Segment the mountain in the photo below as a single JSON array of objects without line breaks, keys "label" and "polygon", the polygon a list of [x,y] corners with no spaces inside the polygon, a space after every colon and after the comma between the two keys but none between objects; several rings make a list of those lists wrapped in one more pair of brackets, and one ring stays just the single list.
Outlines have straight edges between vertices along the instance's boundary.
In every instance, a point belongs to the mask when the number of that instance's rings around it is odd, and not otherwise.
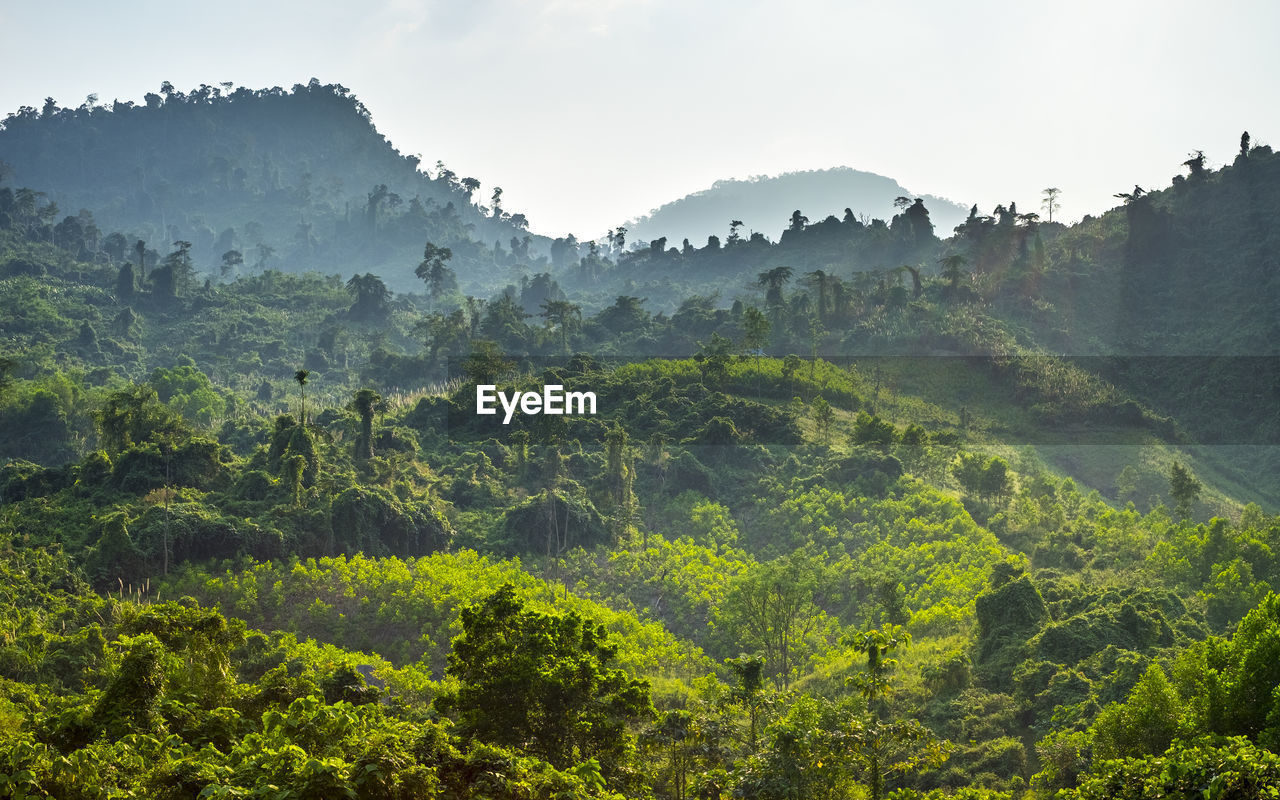
[{"label": "mountain", "polygon": [[894,200],[899,197],[923,198],[939,233],[944,236],[965,218],[968,209],[954,202],[931,195],[916,195],[891,178],[846,167],[830,169],[792,172],[770,177],[760,176],[744,180],[733,179],[717,181],[709,188],[668,203],[626,224],[632,240],[649,240],[664,236],[677,243],[686,238],[696,245],[702,244],[709,235],[723,236],[731,220],[740,220],[747,229],[763,233],[776,240],[797,209],[815,223],[830,215],[842,218],[847,208],[856,216],[887,219],[895,215]]},{"label": "mountain", "polygon": [[220,273],[224,252],[239,251],[245,264],[228,266],[227,273],[266,268],[333,273],[375,272],[397,290],[422,289],[413,273],[427,241],[449,248],[465,288],[506,277],[506,261],[529,246],[546,249],[540,237],[528,237],[524,215],[485,210],[472,200],[479,185],[437,163],[434,176],[423,169],[418,157],[401,154],[376,130],[368,110],[342,85],[322,85],[315,80],[289,90],[202,86],[184,95],[165,82],[160,94],[147,94],[143,105],[125,102],[60,109],[51,98],[40,111],[27,106],[8,116],[0,127],[0,161],[7,162],[15,185],[39,188],[66,214],[89,208],[98,227],[143,239],[162,255],[177,241],[188,241],[198,271]]}]

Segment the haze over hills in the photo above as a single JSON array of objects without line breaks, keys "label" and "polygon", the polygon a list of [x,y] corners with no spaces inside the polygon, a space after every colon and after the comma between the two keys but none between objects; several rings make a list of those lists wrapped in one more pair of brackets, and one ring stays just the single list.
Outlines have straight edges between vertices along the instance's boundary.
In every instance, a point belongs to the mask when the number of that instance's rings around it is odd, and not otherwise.
[{"label": "haze over hills", "polygon": [[185,94],[165,82],[160,94],[149,93],[141,106],[128,101],[61,109],[50,98],[42,109],[24,108],[9,115],[0,128],[0,160],[10,164],[14,184],[39,189],[66,214],[89,209],[100,227],[142,238],[162,255],[176,241],[189,240],[198,271],[217,273],[224,253],[236,250],[246,262],[231,272],[273,268],[289,271],[374,272],[400,291],[422,286],[413,273],[427,240],[452,249],[455,263],[472,282],[504,273],[516,237],[516,248],[545,248],[545,241],[528,233],[525,215],[492,208],[493,191],[437,163],[430,175],[418,156],[402,154],[376,130],[369,112],[345,87],[313,81],[306,85],[258,90],[204,85]]},{"label": "haze over hills", "polygon": [[[413,274],[427,241],[450,248],[462,292],[485,296],[510,281],[514,271],[534,272],[570,263],[581,255],[571,245],[555,250],[518,209],[493,208],[494,190],[438,162],[427,168],[421,156],[401,154],[376,128],[369,110],[342,85],[322,85],[314,80],[287,90],[203,85],[184,94],[166,83],[159,94],[147,94],[144,102],[86,103],[76,108],[61,108],[50,98],[40,110],[25,106],[0,123],[0,161],[9,164],[13,184],[40,190],[65,215],[88,210],[99,228],[144,240],[158,261],[177,241],[189,241],[197,272],[225,277],[265,270],[376,273],[395,291],[417,291],[423,285]],[[677,245],[684,237],[699,247],[713,234],[723,237],[731,219],[776,241],[797,207],[818,224],[828,213],[843,217],[847,208],[863,221],[895,216],[894,198],[916,196],[890,178],[843,167],[746,180],[719,180],[712,188],[671,202],[629,225],[628,248],[662,237]],[[945,236],[968,211],[952,202],[924,194],[936,230]],[[225,254],[235,251],[244,262],[223,266]],[[876,267],[879,255],[858,268]]]},{"label": "haze over hills", "polygon": [[945,236],[966,217],[969,207],[939,197],[912,193],[891,178],[847,167],[791,172],[778,175],[716,181],[711,187],[665,204],[627,223],[630,236],[638,241],[664,237],[677,244],[685,238],[698,247],[712,234],[723,238],[731,220],[740,220],[746,229],[761,232],[775,241],[797,209],[816,224],[831,214],[841,219],[849,209],[855,217],[888,219],[896,213],[894,202],[897,197],[922,198],[939,233]]}]

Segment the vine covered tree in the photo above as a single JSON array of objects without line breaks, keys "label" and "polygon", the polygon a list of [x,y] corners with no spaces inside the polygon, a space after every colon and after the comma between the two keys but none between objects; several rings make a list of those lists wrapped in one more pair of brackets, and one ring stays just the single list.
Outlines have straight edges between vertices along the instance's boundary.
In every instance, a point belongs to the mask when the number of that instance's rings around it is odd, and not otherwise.
[{"label": "vine covered tree", "polygon": [[381,395],[369,388],[362,388],[355,395],[350,406],[360,417],[360,432],[356,441],[354,449],[357,458],[366,460],[373,457],[372,438],[372,423],[374,414],[385,411],[387,407],[385,402]]}]

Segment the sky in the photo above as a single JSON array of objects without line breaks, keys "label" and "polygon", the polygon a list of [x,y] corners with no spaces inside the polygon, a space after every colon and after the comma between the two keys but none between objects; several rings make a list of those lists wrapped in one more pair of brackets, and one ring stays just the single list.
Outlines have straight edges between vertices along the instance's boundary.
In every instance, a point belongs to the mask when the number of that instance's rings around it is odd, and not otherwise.
[{"label": "sky", "polygon": [[841,166],[885,174],[909,189],[991,209],[1014,200],[1023,212],[1038,209],[1044,187],[1062,189],[1060,218],[1068,221],[1113,207],[1116,192],[1165,186],[1193,150],[1204,150],[1211,168],[1230,162],[1246,129],[1255,142],[1280,147],[1280,109],[1275,88],[1280,72],[1280,4],[1270,0],[1207,3],[1185,0],[1036,3],[919,0],[904,2],[717,0],[233,0],[217,3],[129,0],[111,2],[3,0],[0,11],[0,115],[53,97],[62,105],[80,105],[88,95],[139,102],[166,79],[182,90],[228,80],[252,88],[301,84],[313,77],[347,86],[369,107],[378,128],[400,150],[482,181],[484,196],[500,184],[506,210],[524,212],[537,233],[590,237],[721,179]]}]

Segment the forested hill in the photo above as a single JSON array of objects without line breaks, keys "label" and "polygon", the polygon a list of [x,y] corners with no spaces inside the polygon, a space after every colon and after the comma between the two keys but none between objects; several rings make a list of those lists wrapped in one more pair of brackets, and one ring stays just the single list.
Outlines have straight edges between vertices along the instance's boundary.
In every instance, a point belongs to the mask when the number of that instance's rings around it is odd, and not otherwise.
[{"label": "forested hill", "polygon": [[792,172],[773,176],[759,176],[743,180],[718,180],[710,187],[665,204],[646,215],[627,223],[634,240],[649,240],[664,236],[674,243],[686,239],[700,245],[710,235],[723,235],[731,220],[739,220],[747,229],[761,232],[773,239],[779,236],[793,211],[800,208],[816,221],[830,215],[843,216],[847,208],[854,217],[887,219],[894,214],[894,199],[901,197],[921,197],[928,206],[939,229],[949,231],[963,220],[967,208],[943,198],[913,193],[888,177],[847,167]]},{"label": "forested hill", "polygon": [[[1153,355],[1273,355],[1280,351],[1280,324],[1274,312],[1280,305],[1280,159],[1268,145],[1253,146],[1246,132],[1234,162],[1218,170],[1207,169],[1203,155],[1196,151],[1164,189],[1127,188],[1116,195],[1119,206],[1096,219],[1088,217],[1056,238],[1049,249],[1047,274],[1058,273],[1061,282],[1023,281],[1023,294],[1041,296],[1050,306],[1038,325],[1043,344],[1056,351]],[[956,231],[977,263],[998,253],[998,237],[987,236],[994,226],[969,221]]]},{"label": "forested hill", "polygon": [[42,190],[64,215],[89,209],[100,227],[142,239],[161,254],[175,241],[190,241],[198,270],[219,274],[226,253],[239,253],[226,259],[226,274],[262,268],[350,273],[372,271],[403,291],[420,285],[413,274],[426,240],[451,249],[465,281],[483,281],[491,274],[505,274],[512,249],[545,248],[539,237],[529,237],[525,215],[503,211],[497,187],[484,187],[438,163],[428,173],[417,157],[399,153],[375,128],[369,112],[345,87],[311,81],[308,85],[258,90],[204,85],[185,94],[164,83],[159,94],[147,94],[144,103],[99,104],[94,96],[77,108],[62,108],[50,97],[41,109],[25,107],[9,115],[0,126],[0,160],[8,164],[13,184]]}]

